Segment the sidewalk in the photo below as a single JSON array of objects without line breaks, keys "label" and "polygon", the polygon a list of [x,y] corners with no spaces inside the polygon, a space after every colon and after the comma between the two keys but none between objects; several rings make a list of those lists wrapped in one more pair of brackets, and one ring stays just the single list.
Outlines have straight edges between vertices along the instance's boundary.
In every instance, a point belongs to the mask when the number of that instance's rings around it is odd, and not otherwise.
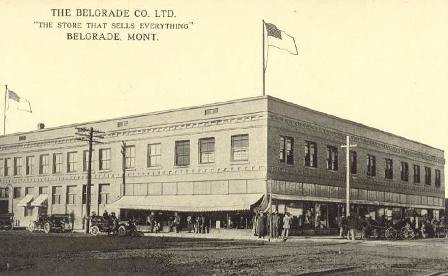
[{"label": "sidewalk", "polygon": [[[263,238],[259,238],[253,235],[252,230],[230,229],[211,229],[209,233],[190,233],[183,231],[179,233],[171,232],[145,233],[144,232],[144,236],[165,237],[188,238],[214,239],[235,240],[267,241],[269,241],[268,237]],[[313,241],[320,241],[324,240],[333,241],[342,241],[346,242],[346,239],[340,239],[339,236],[290,236],[287,241],[302,241],[306,240]],[[282,242],[281,238],[276,239],[271,239],[270,242]]]}]

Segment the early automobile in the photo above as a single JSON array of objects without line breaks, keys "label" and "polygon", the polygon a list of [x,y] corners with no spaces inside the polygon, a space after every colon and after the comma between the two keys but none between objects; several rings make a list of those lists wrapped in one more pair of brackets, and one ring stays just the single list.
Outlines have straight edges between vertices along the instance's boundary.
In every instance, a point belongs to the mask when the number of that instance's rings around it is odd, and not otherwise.
[{"label": "early automobile", "polygon": [[40,215],[37,220],[30,223],[27,229],[32,232],[35,231],[42,231],[46,233],[55,232],[65,232],[72,231],[73,228],[70,222],[70,216],[66,214],[54,214],[50,215]]},{"label": "early automobile", "polygon": [[95,236],[101,233],[104,233],[109,235],[128,236],[133,236],[138,235],[138,231],[136,231],[135,223],[131,220],[125,220],[119,221],[118,219],[108,216],[92,216],[90,219],[90,233]]},{"label": "early automobile", "polygon": [[14,214],[10,213],[5,213],[7,214],[0,214],[0,230],[9,230],[13,229],[13,222]]}]

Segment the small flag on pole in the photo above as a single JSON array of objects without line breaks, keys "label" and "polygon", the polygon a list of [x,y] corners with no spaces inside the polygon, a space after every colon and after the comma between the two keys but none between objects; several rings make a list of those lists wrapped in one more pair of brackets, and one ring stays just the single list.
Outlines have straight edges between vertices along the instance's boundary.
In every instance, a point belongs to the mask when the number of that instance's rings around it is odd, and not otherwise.
[{"label": "small flag on pole", "polygon": [[294,37],[293,37],[289,35],[285,32],[277,28],[274,24],[270,23],[265,23],[266,32],[268,39],[268,46],[276,47],[276,48],[287,51],[288,52],[293,55],[297,55],[298,53],[297,48]]},{"label": "small flag on pole", "polygon": [[[21,97],[16,93],[15,92],[8,89],[7,92],[8,99],[17,102],[16,109],[18,110],[25,111],[31,113],[32,113],[32,111],[30,103],[28,100],[22,97]],[[9,103],[8,105],[8,110],[9,108]]]}]

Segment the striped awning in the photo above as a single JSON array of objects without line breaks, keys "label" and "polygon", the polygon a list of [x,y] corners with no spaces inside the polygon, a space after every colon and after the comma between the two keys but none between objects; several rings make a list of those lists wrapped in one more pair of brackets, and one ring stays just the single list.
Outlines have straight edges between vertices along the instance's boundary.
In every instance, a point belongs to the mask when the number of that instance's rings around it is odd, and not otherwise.
[{"label": "striped awning", "polygon": [[124,196],[113,203],[106,205],[106,209],[131,209],[154,210],[169,211],[192,212],[223,211],[239,211],[248,210],[263,197],[263,194],[230,194],[226,195],[172,195],[150,196]]},{"label": "striped awning", "polygon": [[40,194],[31,204],[31,206],[38,207],[40,207],[47,204],[48,194]]},{"label": "striped awning", "polygon": [[21,199],[17,205],[17,206],[21,207],[25,207],[29,205],[28,204],[33,200],[33,195],[29,194],[28,194],[22,199]]}]

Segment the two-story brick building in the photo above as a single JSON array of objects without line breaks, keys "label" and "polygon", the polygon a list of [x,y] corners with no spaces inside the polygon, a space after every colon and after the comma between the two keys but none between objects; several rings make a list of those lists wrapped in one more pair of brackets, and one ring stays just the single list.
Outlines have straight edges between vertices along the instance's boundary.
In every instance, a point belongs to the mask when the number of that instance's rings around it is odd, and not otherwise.
[{"label": "two-story brick building", "polygon": [[[350,169],[352,173],[351,200],[355,212],[377,215],[422,215],[438,216],[438,210],[443,209],[444,187],[444,151],[385,132],[309,109],[268,96],[262,96],[212,104],[39,130],[0,137],[0,198],[0,211],[13,211],[18,225],[25,226],[40,212],[73,214],[75,226],[81,227],[85,211],[85,188],[87,176],[87,144],[75,139],[76,127],[91,127],[105,132],[103,143],[94,145],[91,208],[93,212],[114,211],[123,216],[145,217],[150,211],[155,211],[163,219],[176,211],[186,215],[206,214],[212,227],[219,226],[248,227],[254,207],[265,209],[272,193],[272,207],[282,213],[287,211],[294,215],[294,228],[333,228],[335,217],[342,212],[345,195],[345,150],[340,148],[348,134],[358,146],[352,149]],[[122,165],[121,142],[126,141],[126,185],[122,185]]]}]

